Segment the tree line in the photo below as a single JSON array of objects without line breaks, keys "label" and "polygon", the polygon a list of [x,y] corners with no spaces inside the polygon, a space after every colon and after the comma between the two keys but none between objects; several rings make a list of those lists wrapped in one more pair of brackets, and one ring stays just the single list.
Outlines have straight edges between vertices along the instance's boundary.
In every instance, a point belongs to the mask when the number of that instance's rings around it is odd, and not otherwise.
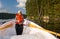
[{"label": "tree line", "polygon": [[[15,14],[7,13],[0,13],[0,19],[14,19],[15,18]],[[26,16],[27,15],[23,14],[24,18],[26,18]]]}]

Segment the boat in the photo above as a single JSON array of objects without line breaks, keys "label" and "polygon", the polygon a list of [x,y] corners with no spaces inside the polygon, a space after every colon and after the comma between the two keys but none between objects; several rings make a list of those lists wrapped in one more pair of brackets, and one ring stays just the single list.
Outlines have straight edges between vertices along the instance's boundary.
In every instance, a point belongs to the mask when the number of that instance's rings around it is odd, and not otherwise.
[{"label": "boat", "polygon": [[[1,25],[0,28],[0,39],[57,39],[55,36],[48,32],[44,30],[44,28],[40,26],[33,22],[26,19],[24,19],[24,27],[22,35],[16,35],[15,26],[15,20],[12,20]],[[6,25],[7,27],[5,27]],[[9,26],[10,27],[8,27],[8,26]]]}]

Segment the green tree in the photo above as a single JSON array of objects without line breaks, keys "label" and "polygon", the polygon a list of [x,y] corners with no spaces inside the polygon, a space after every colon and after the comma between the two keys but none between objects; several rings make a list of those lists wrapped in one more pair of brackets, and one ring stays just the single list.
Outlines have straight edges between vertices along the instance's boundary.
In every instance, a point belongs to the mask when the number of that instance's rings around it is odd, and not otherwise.
[{"label": "green tree", "polygon": [[[59,29],[60,31],[60,0],[28,0],[26,3],[26,12],[29,19],[37,23],[42,25],[44,28],[52,30],[60,33]],[[46,24],[43,20],[43,16],[49,16],[49,22],[47,23]],[[47,26],[47,27],[46,28],[46,26]]]}]

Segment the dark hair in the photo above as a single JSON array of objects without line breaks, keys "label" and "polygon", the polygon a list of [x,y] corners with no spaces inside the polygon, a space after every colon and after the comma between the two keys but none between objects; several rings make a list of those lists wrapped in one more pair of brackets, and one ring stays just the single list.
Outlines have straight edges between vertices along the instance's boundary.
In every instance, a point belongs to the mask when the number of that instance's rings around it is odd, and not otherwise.
[{"label": "dark hair", "polygon": [[22,15],[23,15],[21,11],[20,13]]}]

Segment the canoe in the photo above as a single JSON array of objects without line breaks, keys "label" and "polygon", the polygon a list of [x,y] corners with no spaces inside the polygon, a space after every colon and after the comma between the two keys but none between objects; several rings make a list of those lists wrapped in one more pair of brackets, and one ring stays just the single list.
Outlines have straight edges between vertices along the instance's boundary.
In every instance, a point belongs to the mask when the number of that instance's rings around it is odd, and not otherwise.
[{"label": "canoe", "polygon": [[[24,27],[22,35],[16,35],[15,26],[15,20],[10,20],[12,21],[7,22],[0,26],[0,39],[2,38],[5,39],[57,39],[55,36],[44,30],[44,28],[31,21],[24,19]],[[10,27],[5,27],[5,26],[9,26]]]}]

